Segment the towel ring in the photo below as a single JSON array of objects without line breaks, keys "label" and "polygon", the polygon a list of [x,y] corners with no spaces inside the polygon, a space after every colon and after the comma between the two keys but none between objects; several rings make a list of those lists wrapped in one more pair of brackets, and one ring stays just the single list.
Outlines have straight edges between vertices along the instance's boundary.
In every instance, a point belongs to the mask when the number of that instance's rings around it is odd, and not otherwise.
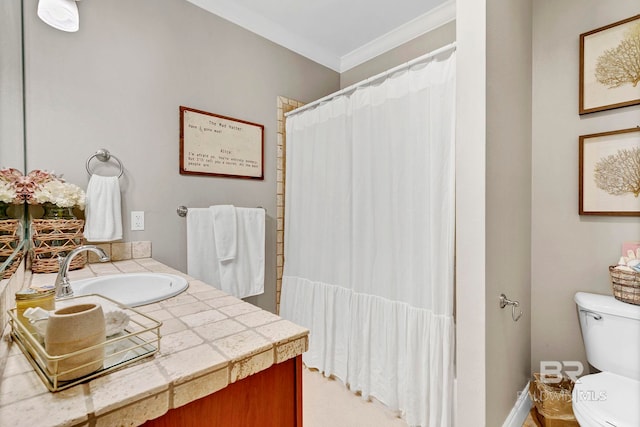
[{"label": "towel ring", "polygon": [[500,308],[503,309],[510,304],[511,308],[512,321],[516,322],[520,319],[523,314],[522,310],[520,308],[518,314],[516,314],[516,310],[519,306],[519,302],[517,301],[513,301],[508,299],[504,293],[503,292],[500,296],[499,300],[500,304]]},{"label": "towel ring", "polygon": [[117,163],[119,167],[119,174],[116,176],[119,178],[122,176],[124,171],[122,162],[114,155],[113,155],[106,149],[99,149],[96,153],[89,157],[86,162],[86,169],[89,175],[93,175],[93,171],[91,169],[90,164],[91,160],[95,158],[102,162],[106,162],[113,158]]}]

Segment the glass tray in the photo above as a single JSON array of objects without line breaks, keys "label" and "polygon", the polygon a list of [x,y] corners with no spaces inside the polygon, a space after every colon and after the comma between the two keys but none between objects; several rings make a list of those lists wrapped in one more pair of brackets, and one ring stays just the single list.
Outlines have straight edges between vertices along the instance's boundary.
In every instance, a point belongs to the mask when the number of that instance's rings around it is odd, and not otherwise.
[{"label": "glass tray", "polygon": [[[93,295],[80,296],[56,301],[56,309],[75,304],[98,303],[104,307],[115,306],[129,315],[129,322],[124,331],[108,337],[104,343],[71,353],[54,356],[47,353],[44,347],[43,338],[36,332],[30,332],[18,317],[17,308],[9,309],[12,339],[20,348],[48,389],[53,392],[62,390],[97,377],[146,357],[150,356],[158,352],[160,347],[160,327],[162,323],[143,313],[100,295]],[[58,367],[61,362],[67,361],[72,357],[77,359],[91,352],[100,346],[104,347],[104,359],[93,359],[81,365],[62,371]],[[102,368],[82,377],[66,381],[59,378],[90,365],[100,361],[104,362]]]}]

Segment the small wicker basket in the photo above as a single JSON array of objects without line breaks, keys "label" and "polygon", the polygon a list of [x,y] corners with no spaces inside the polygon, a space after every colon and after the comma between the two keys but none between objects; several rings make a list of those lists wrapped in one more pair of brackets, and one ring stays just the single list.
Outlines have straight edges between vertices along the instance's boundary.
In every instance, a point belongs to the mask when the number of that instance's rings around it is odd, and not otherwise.
[{"label": "small wicker basket", "polygon": [[[14,252],[20,240],[20,236],[19,232],[20,226],[20,221],[17,219],[7,219],[3,220],[0,220],[0,264],[7,260],[12,253]],[[13,260],[4,272],[4,274],[0,274],[0,278],[9,278],[16,270],[22,259],[22,251],[13,258]]]},{"label": "small wicker basket", "polygon": [[24,253],[21,249],[15,256],[11,262],[4,271],[4,272],[1,276],[0,274],[0,279],[4,278],[5,279],[9,279],[17,270],[22,260]]},{"label": "small wicker basket", "polygon": [[[32,263],[31,268],[32,272],[37,273],[53,273],[58,272],[58,256],[65,256],[72,250],[78,247],[84,243],[83,229],[85,220],[46,219],[33,219],[31,222],[31,237],[32,247],[30,251]],[[81,253],[72,259],[69,270],[81,269],[85,265],[87,260],[86,253]]]},{"label": "small wicker basket", "polygon": [[632,271],[627,271],[614,268],[617,266],[610,266],[609,268],[610,276],[614,297],[619,300],[628,303],[636,305],[640,305],[640,273]]}]

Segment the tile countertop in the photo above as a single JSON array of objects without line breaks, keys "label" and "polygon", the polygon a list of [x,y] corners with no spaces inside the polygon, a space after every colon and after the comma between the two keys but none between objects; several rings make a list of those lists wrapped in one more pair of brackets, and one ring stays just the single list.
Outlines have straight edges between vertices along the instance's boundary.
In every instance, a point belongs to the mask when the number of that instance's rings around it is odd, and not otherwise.
[{"label": "tile countertop", "polygon": [[[56,393],[49,392],[18,347],[8,339],[10,326],[6,328],[0,347],[0,424],[14,427],[27,426],[109,426],[118,425],[135,426],[162,415],[170,409],[179,407],[220,390],[232,383],[303,353],[308,348],[308,330],[205,284],[150,258],[91,265],[69,273],[71,280],[110,274],[140,272],[162,272],[180,275],[189,279],[189,288],[171,299],[135,308],[162,322],[160,350],[158,354],[90,381]],[[53,283],[56,274],[27,274],[24,280],[34,286]]]}]

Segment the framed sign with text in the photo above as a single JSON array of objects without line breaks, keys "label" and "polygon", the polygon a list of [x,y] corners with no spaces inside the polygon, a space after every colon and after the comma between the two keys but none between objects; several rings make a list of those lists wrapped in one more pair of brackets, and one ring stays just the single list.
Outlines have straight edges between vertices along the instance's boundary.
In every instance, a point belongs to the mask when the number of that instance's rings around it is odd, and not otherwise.
[{"label": "framed sign with text", "polygon": [[263,166],[264,152],[264,125],[257,124],[186,107],[180,105],[180,174],[203,175],[232,177],[263,180],[264,176]]}]

